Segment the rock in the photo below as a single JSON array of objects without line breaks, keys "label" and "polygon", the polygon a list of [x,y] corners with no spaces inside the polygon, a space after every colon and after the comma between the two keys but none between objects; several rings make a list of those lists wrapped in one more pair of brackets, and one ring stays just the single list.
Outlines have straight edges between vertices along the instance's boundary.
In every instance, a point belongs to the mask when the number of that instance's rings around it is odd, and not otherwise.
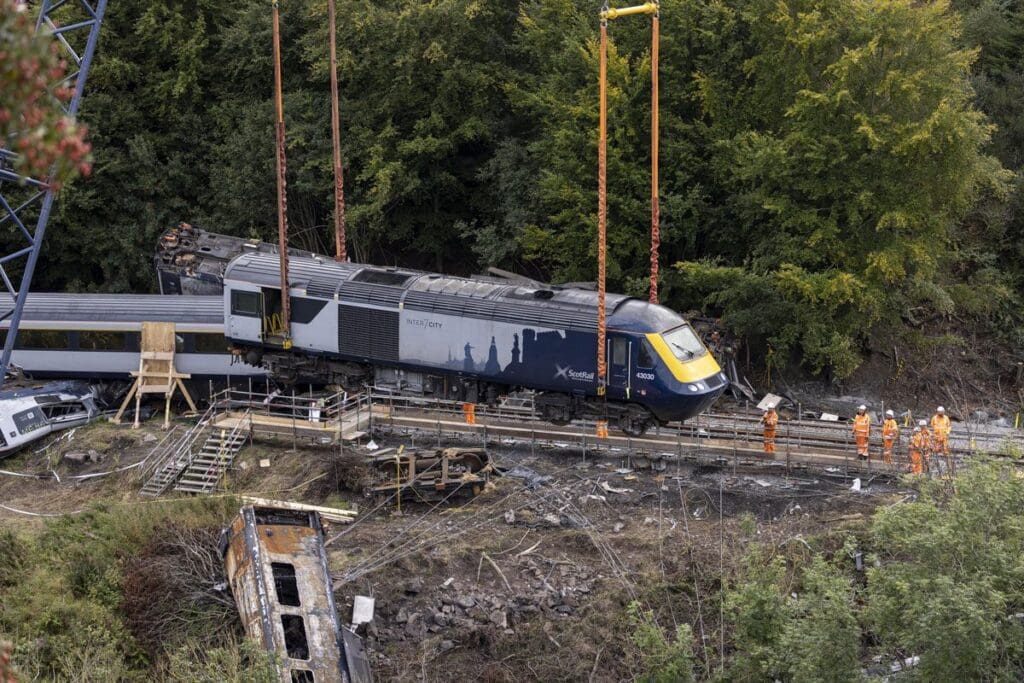
[{"label": "rock", "polygon": [[551,513],[543,515],[543,520],[548,524],[556,527],[561,526],[561,518],[556,514],[552,514]]},{"label": "rock", "polygon": [[504,519],[506,523],[511,524],[515,523],[515,510],[507,510],[504,514]]},{"label": "rock", "polygon": [[464,609],[469,609],[473,607],[477,604],[475,599],[471,596],[461,596],[456,599],[456,604],[460,607]]},{"label": "rock", "polygon": [[441,631],[442,627],[438,625],[431,625],[427,627],[427,631],[431,633],[437,633]]},{"label": "rock", "polygon": [[395,623],[405,623],[409,620],[409,616],[407,610],[401,607],[395,617]]},{"label": "rock", "polygon": [[422,591],[423,585],[422,579],[414,578],[407,582],[403,590],[406,595],[417,595]]},{"label": "rock", "polygon": [[88,454],[83,452],[66,452],[62,455],[62,459],[69,463],[78,464],[84,464],[88,458]]},{"label": "rock", "polygon": [[415,623],[411,621],[405,625],[405,634],[412,638],[422,638],[426,630],[422,623]]},{"label": "rock", "polygon": [[90,449],[88,452],[88,456],[90,461],[96,463],[102,462],[106,458],[105,454],[100,453],[94,449]]},{"label": "rock", "polygon": [[613,532],[616,533],[621,532],[624,527],[624,523],[618,522],[613,526]]},{"label": "rock", "polygon": [[507,613],[503,610],[495,610],[490,613],[489,618],[490,622],[499,628],[504,629],[508,627],[507,620]]},{"label": "rock", "polygon": [[455,647],[455,643],[450,640],[443,640],[439,645],[439,650],[442,652],[447,652]]},{"label": "rock", "polygon": [[564,614],[572,614],[573,608],[569,605],[563,604],[555,607],[554,610],[559,613]]},{"label": "rock", "polygon": [[450,624],[450,620],[448,616],[442,612],[435,612],[433,615],[433,620],[436,625],[442,627],[446,627]]},{"label": "rock", "polygon": [[150,433],[147,433],[142,440],[143,443],[150,443],[155,442],[158,440],[156,436]]}]

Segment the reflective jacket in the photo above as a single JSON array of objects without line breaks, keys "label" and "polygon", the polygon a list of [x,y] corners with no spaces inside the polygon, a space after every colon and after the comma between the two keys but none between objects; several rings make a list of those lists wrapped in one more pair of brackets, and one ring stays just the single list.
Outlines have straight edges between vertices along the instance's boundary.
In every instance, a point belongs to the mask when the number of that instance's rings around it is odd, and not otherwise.
[{"label": "reflective jacket", "polygon": [[775,429],[779,420],[779,416],[773,409],[764,414],[761,420],[762,423],[767,430]]},{"label": "reflective jacket", "polygon": [[933,433],[937,436],[944,437],[949,435],[951,431],[951,423],[950,418],[946,415],[935,414],[931,419],[930,426]]},{"label": "reflective jacket", "polygon": [[870,416],[866,413],[862,415],[859,414],[854,417],[853,427],[853,431],[855,434],[866,435],[870,433],[871,420]]},{"label": "reflective jacket", "polygon": [[926,451],[930,449],[930,435],[928,431],[923,429],[914,432],[910,440],[910,449],[917,451]]},{"label": "reflective jacket", "polygon": [[886,418],[883,424],[882,433],[884,438],[889,439],[896,439],[899,434],[899,429],[896,420],[892,418]]}]

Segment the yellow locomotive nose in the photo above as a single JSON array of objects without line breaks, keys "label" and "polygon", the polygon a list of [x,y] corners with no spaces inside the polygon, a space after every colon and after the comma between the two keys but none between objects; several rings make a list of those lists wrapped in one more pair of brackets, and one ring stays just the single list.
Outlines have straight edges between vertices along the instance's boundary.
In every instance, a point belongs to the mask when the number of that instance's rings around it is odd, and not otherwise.
[{"label": "yellow locomotive nose", "polygon": [[670,371],[675,379],[682,383],[690,383],[702,380],[721,372],[721,368],[711,354],[688,325],[684,325],[664,333],[649,333],[645,335],[661,360]]}]

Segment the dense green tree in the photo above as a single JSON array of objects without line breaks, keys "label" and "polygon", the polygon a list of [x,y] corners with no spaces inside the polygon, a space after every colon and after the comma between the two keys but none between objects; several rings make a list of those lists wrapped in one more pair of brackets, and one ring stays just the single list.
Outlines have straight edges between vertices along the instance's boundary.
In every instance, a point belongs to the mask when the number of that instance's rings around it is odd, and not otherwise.
[{"label": "dense green tree", "polygon": [[15,0],[0,0],[0,140],[3,146],[17,154],[12,163],[14,170],[21,175],[46,180],[52,169],[57,184],[89,170],[89,146],[84,142],[85,128],[63,114],[58,103],[70,101],[72,90],[61,83],[67,74],[67,63],[61,59],[60,46],[45,30],[37,34],[33,17],[25,6]]},{"label": "dense green tree", "polygon": [[[734,221],[718,227],[719,246],[713,253],[753,276],[726,283],[729,274],[714,263],[692,263],[682,269],[682,286],[715,300],[761,306],[776,298],[795,304],[813,323],[797,336],[770,331],[767,340],[784,351],[797,342],[812,368],[830,367],[843,377],[857,368],[860,344],[875,323],[896,321],[906,303],[949,296],[935,285],[938,273],[949,264],[950,245],[960,221],[981,195],[1005,196],[1009,177],[996,160],[981,153],[992,129],[973,106],[969,75],[974,53],[958,47],[958,18],[942,3],[915,3],[905,0],[836,2],[807,0],[778,3],[766,1],[750,3],[738,14],[749,46],[744,60],[697,74],[702,105],[710,117],[714,151],[711,162]],[[733,305],[725,310],[727,320],[764,323],[756,309]],[[748,324],[740,332],[757,332]]]},{"label": "dense green tree", "polygon": [[973,466],[955,480],[955,496],[944,481],[936,480],[924,482],[918,501],[881,509],[872,522],[872,538],[878,561],[868,572],[868,602],[865,614],[883,646],[893,655],[920,656],[919,676],[927,681],[1019,680],[1024,664],[1024,565],[1024,481],[1002,466],[989,464]]}]

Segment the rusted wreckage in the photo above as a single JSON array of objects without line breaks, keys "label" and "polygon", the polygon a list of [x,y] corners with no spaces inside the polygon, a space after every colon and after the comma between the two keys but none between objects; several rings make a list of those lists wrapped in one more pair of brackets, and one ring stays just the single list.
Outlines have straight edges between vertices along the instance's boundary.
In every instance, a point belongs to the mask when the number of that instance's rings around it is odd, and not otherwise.
[{"label": "rusted wreckage", "polygon": [[492,468],[488,453],[482,448],[406,449],[389,449],[377,453],[369,460],[374,472],[374,481],[367,491],[369,495],[386,496],[400,494],[399,500],[414,502],[436,502],[448,500],[457,495],[469,497],[479,495],[485,488]]},{"label": "rusted wreckage", "polygon": [[228,579],[247,634],[276,655],[281,679],[285,683],[371,683],[372,676],[360,637],[340,623],[332,592],[320,515],[316,512],[245,506],[223,534],[220,547]]}]

